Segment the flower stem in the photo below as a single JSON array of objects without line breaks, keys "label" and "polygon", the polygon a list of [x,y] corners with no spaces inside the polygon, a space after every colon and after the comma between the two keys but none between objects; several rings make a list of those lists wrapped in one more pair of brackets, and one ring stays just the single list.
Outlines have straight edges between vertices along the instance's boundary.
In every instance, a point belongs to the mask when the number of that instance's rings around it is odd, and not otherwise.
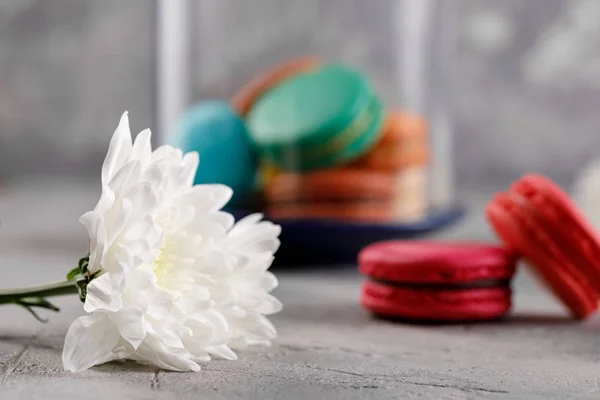
[{"label": "flower stem", "polygon": [[73,294],[78,294],[78,288],[76,282],[73,280],[67,280],[65,281],[58,282],[37,286],[24,288],[14,289],[0,290],[0,304],[17,304],[27,299],[36,299]]}]

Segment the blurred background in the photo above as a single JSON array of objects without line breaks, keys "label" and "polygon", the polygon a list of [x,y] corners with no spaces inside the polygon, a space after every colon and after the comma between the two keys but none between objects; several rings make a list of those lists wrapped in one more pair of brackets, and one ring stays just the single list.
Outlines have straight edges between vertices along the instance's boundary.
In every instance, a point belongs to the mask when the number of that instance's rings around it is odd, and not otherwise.
[{"label": "blurred background", "polygon": [[[600,3],[595,0],[503,0],[455,0],[456,52],[451,94],[454,111],[454,163],[459,187],[494,182],[505,183],[530,170],[542,172],[566,184],[583,164],[600,153],[600,113],[596,112],[600,97],[600,56],[598,52]],[[96,176],[109,139],[122,110],[129,109],[134,133],[148,126],[155,128],[157,32],[157,3],[145,0],[52,0],[0,0],[0,179],[5,182],[26,179],[31,175]],[[390,19],[397,0],[382,0],[375,2],[332,0],[281,1],[273,0],[200,0],[192,34],[195,65],[191,71],[194,98],[213,97],[227,98],[266,63],[311,50],[332,55],[363,67],[383,87],[393,65],[396,21]]]},{"label": "blurred background", "polygon": [[[453,118],[447,142],[434,138],[443,149],[433,157],[445,157],[441,169],[453,176],[441,179],[460,190],[484,187],[501,188],[527,171],[543,172],[563,185],[570,185],[576,172],[600,153],[600,52],[600,3],[596,0],[473,0],[415,1],[437,9],[436,17],[419,25],[420,6],[411,9],[410,0],[300,0],[222,0],[172,1],[175,8],[188,3],[186,51],[163,52],[159,27],[169,11],[172,25],[183,20],[159,2],[144,0],[1,0],[0,5],[0,206],[1,218],[11,220],[21,210],[14,199],[2,201],[2,193],[36,181],[57,186],[77,181],[99,190],[99,170],[111,136],[122,112],[129,109],[133,133],[150,126],[158,135],[157,143],[167,134],[169,119],[178,112],[177,101],[190,102],[211,98],[228,98],[244,83],[268,65],[294,55],[314,53],[355,65],[366,71],[388,103],[427,108],[443,97],[443,106]],[[165,94],[159,78],[161,65],[188,73],[186,80],[170,77],[181,93]],[[406,49],[426,40],[429,56]],[[43,200],[49,208],[62,201],[60,195]],[[416,78],[424,81],[411,88],[411,71],[417,69]],[[165,95],[178,97],[165,106]],[[426,77],[419,76],[419,68],[427,69]]]}]

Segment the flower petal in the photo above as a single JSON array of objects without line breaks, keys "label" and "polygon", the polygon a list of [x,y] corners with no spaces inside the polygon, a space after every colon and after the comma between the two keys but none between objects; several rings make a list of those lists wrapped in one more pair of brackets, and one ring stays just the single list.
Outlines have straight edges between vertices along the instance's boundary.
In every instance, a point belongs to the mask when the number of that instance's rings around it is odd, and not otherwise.
[{"label": "flower petal", "polygon": [[278,248],[280,244],[278,237],[281,232],[281,227],[268,221],[260,221],[262,214],[253,214],[239,221],[228,233],[226,243],[231,247],[235,247],[235,251],[242,254],[257,253],[274,253]]},{"label": "flower petal", "polygon": [[264,299],[262,305],[258,308],[258,312],[262,314],[267,315],[273,314],[279,312],[282,308],[282,303],[278,299],[271,295],[267,294]]},{"label": "flower petal", "polygon": [[150,295],[148,310],[147,311],[148,315],[157,320],[160,320],[166,317],[170,312],[173,306],[173,298],[167,293],[160,290],[155,289]]},{"label": "flower petal", "polygon": [[111,321],[116,327],[121,337],[131,345],[134,350],[138,348],[144,340],[146,333],[145,321],[144,316],[147,306],[146,302],[137,300],[137,303],[133,303],[121,308],[118,312],[109,314]]},{"label": "flower petal", "polygon": [[206,348],[206,351],[213,356],[216,356],[222,359],[229,360],[237,360],[237,356],[234,351],[233,351],[226,345],[220,345],[218,346],[210,346]]},{"label": "flower petal", "polygon": [[157,194],[153,186],[150,182],[139,182],[127,188],[123,193],[123,197],[131,200],[135,208],[135,215],[149,215],[154,209],[157,206],[158,200]]},{"label": "flower petal", "polygon": [[199,163],[199,157],[198,152],[194,151],[188,153],[184,155],[183,160],[183,164],[181,173],[182,175],[182,183],[187,186],[192,186],[197,170]]},{"label": "flower petal", "polygon": [[80,217],[80,222],[86,227],[89,236],[90,248],[89,265],[88,269],[90,273],[94,273],[100,270],[102,265],[102,259],[104,255],[107,239],[106,231],[104,227],[104,222],[100,216],[95,211],[91,211]]},{"label": "flower petal", "polygon": [[95,365],[101,364],[119,358],[112,352],[119,340],[119,334],[103,312],[91,315],[84,316],[75,320],[70,327],[66,336],[62,357],[63,366],[66,371],[77,372],[85,370]]},{"label": "flower petal", "polygon": [[270,272],[266,271],[263,275],[260,280],[260,288],[265,291],[268,292],[272,291],[274,289],[278,286],[278,280],[275,276],[275,275]]},{"label": "flower petal", "polygon": [[118,126],[114,133],[110,143],[108,152],[103,164],[102,171],[102,183],[107,184],[112,178],[118,169],[125,163],[129,156],[132,148],[131,135],[129,125],[128,113],[125,111],[121,118]]},{"label": "flower petal", "polygon": [[186,350],[182,348],[180,349],[171,348],[165,345],[155,338],[150,339],[141,344],[132,357],[132,358],[151,363],[160,368],[167,370],[183,372],[189,371],[198,372],[201,368],[193,359],[194,357]]},{"label": "flower petal", "polygon": [[122,306],[122,300],[120,295],[120,291],[116,289],[115,284],[112,279],[111,273],[104,273],[104,274],[92,280],[87,287],[87,293],[84,305],[84,310],[89,313],[100,310],[105,311],[110,311],[115,312],[120,310]]},{"label": "flower petal", "polygon": [[113,176],[107,184],[112,190],[117,191],[123,190],[132,184],[137,183],[141,174],[141,166],[140,162],[136,160],[133,160],[126,163],[121,167],[117,170]]},{"label": "flower petal", "polygon": [[150,162],[152,150],[151,149],[151,133],[150,129],[145,129],[137,135],[132,150],[131,154],[131,158],[140,161],[143,167]]}]

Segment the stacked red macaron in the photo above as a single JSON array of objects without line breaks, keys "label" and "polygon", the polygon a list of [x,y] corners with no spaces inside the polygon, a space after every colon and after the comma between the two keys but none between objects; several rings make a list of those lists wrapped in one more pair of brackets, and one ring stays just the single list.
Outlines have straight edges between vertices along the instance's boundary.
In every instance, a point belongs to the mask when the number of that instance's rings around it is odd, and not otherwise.
[{"label": "stacked red macaron", "polygon": [[388,317],[399,317],[412,320],[456,321],[493,319],[503,316],[509,309],[511,296],[510,281],[514,273],[517,258],[513,252],[501,247],[477,243],[450,243],[389,241],[371,245],[359,254],[360,272],[369,277],[363,286],[362,305],[376,314]]},{"label": "stacked red macaron", "polygon": [[372,245],[363,250],[359,256],[360,271],[369,277],[363,288],[362,305],[377,315],[432,321],[465,321],[494,319],[505,315],[510,309],[510,283],[518,258],[523,258],[543,281],[569,309],[574,318],[582,319],[588,317],[597,310],[600,297],[600,237],[564,191],[549,179],[537,174],[528,174],[513,184],[507,191],[497,194],[486,207],[486,214],[493,228],[504,243],[504,247],[472,243],[414,242],[391,241]]}]

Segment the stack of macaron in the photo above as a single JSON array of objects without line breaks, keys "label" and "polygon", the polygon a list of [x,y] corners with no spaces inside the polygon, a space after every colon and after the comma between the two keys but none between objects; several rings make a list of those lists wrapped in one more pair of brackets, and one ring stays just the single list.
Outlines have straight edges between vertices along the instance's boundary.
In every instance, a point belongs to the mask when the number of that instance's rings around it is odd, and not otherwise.
[{"label": "stack of macaron", "polygon": [[521,258],[569,310],[575,319],[585,319],[597,311],[600,298],[600,237],[567,194],[548,178],[535,174],[528,174],[513,184],[507,191],[498,194],[487,204],[486,213],[489,221],[502,242],[502,246],[479,243],[412,242],[392,241],[373,244],[363,249],[359,256],[359,269],[368,278],[362,288],[362,305],[378,316],[433,322],[460,322],[496,319],[505,315],[511,308],[510,281],[514,274],[517,261]]},{"label": "stack of macaron", "polygon": [[317,219],[388,223],[423,217],[427,207],[426,185],[429,154],[426,120],[422,116],[399,110],[389,110],[385,108],[370,81],[363,73],[346,65],[324,62],[314,57],[299,57],[278,65],[257,76],[239,90],[229,102],[203,102],[190,109],[169,141],[186,152],[197,151],[202,161],[194,183],[223,183],[233,188],[234,196],[230,205],[239,208],[264,209],[270,217],[278,220]]},{"label": "stack of macaron", "polygon": [[275,219],[324,219],[369,222],[390,222],[422,217],[426,210],[426,168],[429,155],[426,121],[422,117],[404,112],[386,110],[368,78],[361,72],[345,65],[324,63],[312,58],[300,58],[276,67],[253,80],[233,98],[232,103],[245,117],[249,135],[259,156],[258,185],[264,199],[267,213]]}]

